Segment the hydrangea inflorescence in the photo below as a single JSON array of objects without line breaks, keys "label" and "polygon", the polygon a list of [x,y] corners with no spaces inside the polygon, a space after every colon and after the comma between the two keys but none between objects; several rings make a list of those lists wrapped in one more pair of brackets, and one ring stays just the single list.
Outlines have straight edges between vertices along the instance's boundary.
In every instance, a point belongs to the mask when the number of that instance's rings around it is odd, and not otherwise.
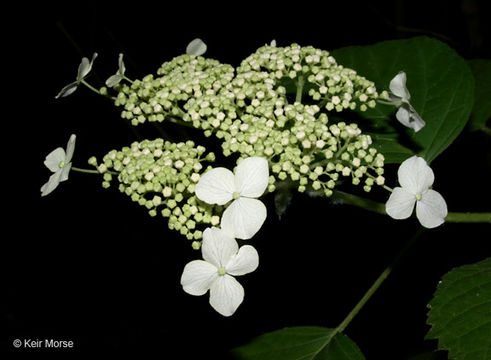
[{"label": "hydrangea inflorescence", "polygon": [[[215,155],[190,140],[176,143],[159,139],[136,142],[127,147],[107,153],[99,163],[94,156],[88,160],[96,171],[71,167],[75,135],[71,137],[66,151],[58,147],[46,157],[45,165],[54,173],[41,189],[43,197],[54,190],[60,181],[65,181],[70,170],[103,174],[102,186],[107,188],[116,177],[120,191],[145,208],[151,216],[161,215],[168,220],[168,226],[190,240],[194,249],[202,249],[203,260],[193,260],[185,266],[181,280],[184,291],[196,296],[210,292],[210,305],[223,316],[231,316],[243,301],[244,290],[234,277],[252,272],[259,266],[258,252],[250,245],[239,246],[237,240],[251,239],[261,228],[267,216],[267,208],[259,199],[266,191],[273,192],[278,188],[315,191],[329,197],[340,182],[347,180],[369,192],[375,183],[392,192],[386,206],[386,213],[397,220],[409,217],[416,206],[416,215],[423,226],[430,228],[441,225],[448,213],[446,203],[440,194],[430,188],[434,179],[433,173],[424,159],[415,156],[403,162],[398,172],[400,187],[392,189],[384,185],[384,156],[373,147],[371,137],[361,131],[358,124],[345,122],[337,115],[346,110],[365,111],[376,106],[377,101],[398,106],[397,120],[417,131],[426,124],[411,105],[404,72],[400,72],[390,83],[391,98],[386,91],[378,93],[373,82],[338,64],[327,51],[295,44],[278,48],[275,41],[258,49],[236,68],[202,56],[208,48],[200,39],[195,39],[187,46],[186,53],[162,64],[156,74],[133,81],[126,77],[123,55],[119,54],[119,70],[106,81],[106,85],[116,91],[115,105],[123,108],[121,116],[135,126],[148,122],[172,122],[201,130],[206,137],[213,136],[220,140],[223,154],[236,158],[236,169],[203,165],[215,161]],[[65,87],[59,94],[69,95],[81,84],[102,95],[108,96],[108,88],[96,90],[84,80],[92,65],[93,60],[83,59],[76,82]]]},{"label": "hydrangea inflorescence", "polygon": [[[212,114],[206,109],[209,102],[218,105],[221,101],[220,90],[231,81],[234,75],[234,69],[229,65],[224,65],[213,59],[208,59],[198,56],[185,54],[177,57],[163,64],[156,74],[161,76],[156,78],[152,75],[148,75],[141,80],[136,80],[130,85],[123,84],[116,89],[120,92],[115,100],[115,105],[125,107],[120,116],[131,121],[134,126],[146,121],[155,122],[182,120],[191,121],[190,113],[197,111],[204,115],[208,116]],[[200,127],[198,123],[194,123],[195,127]]]},{"label": "hydrangea inflorescence", "polygon": [[[119,190],[129,196],[134,201],[147,208],[151,216],[155,216],[159,213],[169,219],[169,228],[176,230],[189,239],[199,241],[202,236],[202,232],[207,226],[219,224],[222,209],[199,201],[195,195],[195,186],[200,178],[200,173],[204,170],[202,161],[211,162],[216,159],[213,153],[205,154],[205,147],[195,145],[193,141],[174,143],[160,139],[135,142],[129,147],[124,147],[120,151],[114,150],[105,155],[99,164],[95,158],[88,159],[90,164],[96,166],[98,171],[104,175],[103,186],[108,188],[115,175],[119,183]],[[195,243],[193,247],[198,247],[199,243]]]},{"label": "hydrangea inflorescence", "polygon": [[221,140],[223,153],[227,156],[238,152],[239,160],[253,156],[264,157],[269,161],[272,172],[268,191],[275,191],[275,181],[291,180],[300,192],[310,189],[323,191],[326,196],[330,196],[335,185],[344,177],[350,178],[353,184],[363,184],[365,191],[370,191],[373,184],[383,185],[384,157],[373,148],[370,136],[362,134],[357,125],[334,120],[332,116],[347,109],[364,111],[370,107],[374,107],[378,98],[388,99],[387,93],[378,94],[373,83],[350,69],[337,64],[327,51],[293,44],[286,47],[264,46],[248,57],[235,70],[231,65],[222,64],[215,60],[193,55],[181,55],[162,65],[156,74],[160,77],[149,75],[128,85],[117,86],[119,93],[115,101],[116,105],[123,106],[122,116],[136,125],[149,121],[167,121],[186,123],[202,130],[206,136],[214,135]]}]

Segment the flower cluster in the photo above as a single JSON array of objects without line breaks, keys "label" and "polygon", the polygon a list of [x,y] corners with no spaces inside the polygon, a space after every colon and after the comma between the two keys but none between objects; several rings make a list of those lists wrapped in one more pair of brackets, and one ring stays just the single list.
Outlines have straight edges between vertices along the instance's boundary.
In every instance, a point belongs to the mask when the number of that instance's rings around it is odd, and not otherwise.
[{"label": "flower cluster", "polygon": [[315,105],[310,106],[298,104],[284,106],[284,120],[290,127],[279,128],[278,124],[264,117],[244,116],[229,128],[229,132],[223,135],[224,140],[222,145],[225,155],[238,151],[242,157],[249,156],[260,156],[270,159],[272,174],[268,191],[275,191],[275,181],[290,180],[297,184],[298,191],[302,192],[309,188],[316,190],[323,190],[326,196],[330,196],[335,185],[343,177],[351,178],[353,184],[358,185],[364,177],[364,189],[369,192],[373,184],[383,185],[385,180],[383,176],[384,156],[371,146],[372,142],[370,136],[362,134],[357,125],[341,122],[329,125],[327,115],[319,112],[319,108]]},{"label": "flower cluster", "polygon": [[228,169],[219,167],[210,170],[203,175],[196,187],[196,194],[199,199],[211,204],[228,205],[222,216],[221,228],[213,227],[207,228],[203,234],[202,253],[204,260],[193,260],[185,266],[181,279],[181,284],[187,293],[197,296],[210,292],[209,302],[213,308],[223,316],[231,316],[242,302],[244,297],[244,290],[234,277],[252,272],[258,267],[259,259],[257,251],[250,245],[239,247],[235,238],[244,239],[251,239],[261,227],[267,215],[266,207],[258,198],[263,194],[267,187],[269,174],[268,165],[265,159],[257,157],[251,157],[244,160],[238,165],[234,174]]},{"label": "flower cluster", "polygon": [[[376,183],[392,192],[385,206],[387,215],[396,219],[409,218],[416,207],[416,216],[424,227],[431,228],[441,225],[448,213],[445,201],[441,195],[430,188],[434,181],[433,172],[424,159],[414,156],[403,162],[398,171],[400,187],[391,189],[384,185],[384,156],[373,147],[371,136],[362,133],[357,124],[344,122],[336,116],[345,110],[365,111],[376,106],[376,100],[398,107],[396,118],[404,125],[418,131],[426,124],[410,103],[410,94],[406,87],[406,73],[400,72],[390,82],[390,98],[386,91],[378,93],[373,82],[338,64],[327,51],[295,44],[278,48],[274,40],[248,57],[236,68],[202,56],[208,49],[201,39],[194,39],[186,49],[186,53],[162,64],[156,73],[135,81],[126,78],[123,54],[119,55],[117,72],[106,80],[106,85],[116,91],[115,105],[123,108],[121,116],[136,126],[143,123],[168,121],[192,126],[218,138],[225,156],[238,155],[235,171],[220,167],[203,166],[202,162],[215,162],[215,155],[192,141],[174,143],[160,139],[135,142],[127,147],[107,153],[99,163],[94,156],[89,161],[97,170],[88,170],[72,167],[71,163],[75,144],[75,135],[71,136],[66,149],[57,148],[46,157],[45,165],[53,173],[41,190],[42,196],[49,194],[63,181],[67,180],[70,170],[102,174],[105,189],[116,177],[121,192],[146,209],[151,216],[161,215],[168,220],[168,226],[190,240],[194,249],[200,249],[204,260],[193,260],[185,266],[181,279],[183,290],[192,295],[203,295],[209,291],[211,307],[224,316],[231,316],[243,301],[244,290],[234,277],[252,272],[259,266],[258,252],[250,245],[239,246],[237,240],[250,240],[261,228],[267,216],[266,206],[258,199],[267,191],[274,192],[279,181],[292,185],[300,192],[311,190],[330,196],[337,184],[346,179],[368,192]],[[101,95],[107,95],[107,87],[97,91],[85,81],[98,54],[94,54],[91,60],[83,58],[75,81],[63,88],[56,97],[71,95],[81,83]]]},{"label": "flower cluster", "polygon": [[[119,183],[119,190],[127,195],[135,202],[145,207],[151,216],[156,216],[160,209],[160,214],[169,220],[168,225],[170,229],[177,230],[188,239],[197,241],[201,239],[204,227],[211,225],[219,225],[221,210],[198,200],[195,195],[195,187],[200,179],[200,173],[204,170],[201,162],[206,161],[212,162],[215,158],[213,153],[205,154],[205,148],[201,146],[196,146],[192,141],[173,143],[159,139],[132,143],[130,147],[124,147],[121,151],[113,150],[104,156],[102,162],[98,163],[94,157],[88,160],[90,164],[96,166],[98,171],[103,174],[103,187],[109,187],[112,180],[116,177]],[[192,247],[199,248],[199,243],[195,242]]]},{"label": "flower cluster", "polygon": [[389,216],[395,219],[405,219],[411,216],[416,206],[416,216],[423,227],[430,228],[434,228],[444,223],[446,217],[448,213],[447,205],[441,194],[430,188],[434,182],[434,175],[433,171],[422,157],[413,156],[401,163],[398,172],[398,179],[401,186],[394,188],[386,204],[386,211]]},{"label": "flower cluster", "polygon": [[[318,103],[319,107],[324,107],[329,111],[334,110],[338,112],[348,108],[353,109],[358,108],[363,112],[369,107],[376,107],[376,100],[379,96],[375,88],[374,83],[357,74],[356,71],[337,64],[335,59],[326,51],[315,48],[311,46],[301,47],[296,43],[286,47],[266,46],[259,48],[256,52],[245,59],[237,69],[237,73],[246,75],[244,79],[252,80],[257,76],[265,76],[270,80],[266,82],[283,94],[297,94],[300,84],[310,97],[311,102]],[[301,100],[296,97],[296,101]]]},{"label": "flower cluster", "polygon": [[[119,87],[116,105],[124,106],[122,116],[136,125],[147,121],[185,121],[202,130],[206,136],[214,135],[222,141],[223,153],[227,156],[233,153],[239,153],[241,159],[254,156],[268,158],[273,170],[268,190],[275,191],[275,181],[293,180],[301,193],[307,189],[321,190],[329,197],[335,185],[343,177],[350,177],[353,184],[359,184],[363,181],[364,189],[369,192],[373,184],[384,185],[383,170],[384,158],[371,145],[371,137],[362,134],[356,124],[337,123],[328,121],[328,113],[358,108],[362,111],[375,106],[375,100],[380,96],[372,83],[352,70],[339,65],[328,52],[310,47],[304,47],[294,44],[287,47],[263,46],[242,62],[235,73],[233,67],[199,56],[186,54],[164,63],[158,71],[158,79],[149,74],[143,80]],[[303,102],[298,102],[304,93],[309,95]]]},{"label": "flower cluster", "polygon": [[136,80],[130,85],[125,84],[115,87],[119,92],[115,100],[115,106],[123,106],[122,117],[129,120],[134,126],[148,121],[153,122],[161,122],[165,120],[175,121],[176,120],[193,121],[194,117],[190,114],[199,113],[211,115],[209,104],[217,102],[217,95],[223,87],[231,81],[234,75],[234,69],[229,65],[224,65],[213,59],[208,59],[198,56],[185,54],[177,57],[163,64],[157,72],[158,76],[148,75],[141,80]]},{"label": "flower cluster", "polygon": [[54,150],[46,156],[44,163],[47,168],[53,173],[50,177],[47,183],[44,184],[41,188],[41,196],[46,196],[56,189],[60,182],[66,181],[72,166],[71,163],[75,147],[76,135],[72,134],[69,139],[66,150],[60,147]]}]

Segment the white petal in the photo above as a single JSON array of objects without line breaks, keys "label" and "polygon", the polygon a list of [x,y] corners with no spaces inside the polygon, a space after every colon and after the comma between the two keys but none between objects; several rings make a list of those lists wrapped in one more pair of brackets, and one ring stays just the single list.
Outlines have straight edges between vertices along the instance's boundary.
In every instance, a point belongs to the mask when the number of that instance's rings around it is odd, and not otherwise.
[{"label": "white petal", "polygon": [[122,79],[122,76],[118,74],[116,74],[111,76],[105,81],[106,86],[110,87],[114,87],[115,85],[119,84]]},{"label": "white petal", "polygon": [[406,87],[406,76],[405,72],[401,71],[390,81],[389,87],[392,93],[397,96],[401,98],[403,102],[408,102],[410,98],[410,95]]},{"label": "white petal", "polygon": [[422,226],[429,228],[433,228],[438,226],[442,224],[444,220],[448,213],[447,205],[443,197],[436,191],[432,190],[428,190],[427,192],[423,194],[421,200],[417,202],[416,207],[416,215]]},{"label": "white petal", "polygon": [[405,103],[403,103],[398,109],[396,113],[396,117],[399,122],[405,126],[411,128],[410,115],[409,106]]},{"label": "white petal", "polygon": [[74,134],[72,134],[69,139],[66,150],[66,155],[65,160],[64,158],[65,163],[69,163],[72,159],[74,151],[76,139],[76,135]]},{"label": "white petal", "polygon": [[406,219],[412,214],[416,200],[415,195],[408,192],[404,189],[396,186],[391,194],[386,204],[386,211],[389,216],[395,219]]},{"label": "white petal", "polygon": [[224,205],[224,204],[233,199],[233,194],[235,191],[235,187],[234,176],[232,172],[225,168],[219,167],[210,170],[201,176],[199,181],[196,185],[195,190],[196,196],[201,200],[207,203],[212,204]]},{"label": "white petal", "polygon": [[77,79],[79,81],[83,80],[88,74],[91,71],[93,63],[95,59],[98,55],[97,53],[94,53],[89,63],[89,61],[87,57],[82,58],[81,64],[79,65]]},{"label": "white petal", "polygon": [[117,74],[122,75],[124,75],[126,70],[125,65],[123,61],[123,55],[121,52],[119,55],[118,62],[119,68]]},{"label": "white petal", "polygon": [[240,162],[240,163],[237,167],[235,174],[235,187],[241,196],[256,198],[262,195],[268,186],[269,176],[269,169],[267,160],[261,157],[249,157]]},{"label": "white petal", "polygon": [[77,88],[79,84],[78,80],[69,84],[60,90],[60,92],[54,97],[57,99],[60,97],[65,97],[73,93]]},{"label": "white petal", "polygon": [[265,206],[260,200],[241,197],[241,198],[234,200],[224,212],[222,215],[221,224],[221,228],[227,232],[234,235],[235,238],[244,239],[251,239],[261,227],[265,220],[267,215],[267,211]]},{"label": "white petal", "polygon": [[204,54],[206,52],[207,48],[206,44],[200,39],[198,38],[196,39],[195,39],[189,43],[186,49],[186,54],[191,55],[199,56]]},{"label": "white petal", "polygon": [[91,67],[89,59],[87,57],[83,57],[79,66],[77,76],[77,80],[82,80],[89,72]]},{"label": "white petal", "polygon": [[242,302],[244,297],[244,289],[236,279],[228,274],[221,276],[212,284],[210,291],[210,304],[217,312],[224,316],[231,316],[236,310]]},{"label": "white petal", "polygon": [[214,227],[208,228],[203,232],[202,253],[204,259],[218,268],[225,266],[229,261],[238,251],[238,244],[234,238],[224,230]]},{"label": "white petal", "polygon": [[425,122],[416,111],[412,106],[413,105],[409,104],[409,126],[414,129],[415,132],[417,132],[423,128],[426,124]]},{"label": "white petal", "polygon": [[218,272],[216,267],[209,263],[205,261],[201,260],[195,260],[188,263],[185,267],[182,274],[181,279],[181,284],[185,292],[192,295],[199,296],[205,294],[209,290],[213,283],[219,277]]},{"label": "white petal", "polygon": [[47,183],[44,184],[41,188],[41,196],[45,196],[49,194],[57,187],[60,182],[60,179],[62,172],[60,168],[58,171],[51,175]]},{"label": "white petal", "polygon": [[259,258],[258,253],[255,248],[249,245],[243,245],[239,250],[237,254],[231,258],[225,268],[228,274],[236,276],[246,274],[252,272],[258,268],[259,262]]},{"label": "white petal", "polygon": [[401,163],[401,164],[398,170],[398,179],[401,186],[414,195],[422,194],[434,183],[434,175],[432,169],[427,164],[425,160],[422,157],[414,156]]},{"label": "white petal", "polygon": [[47,168],[52,172],[56,172],[60,170],[60,163],[65,161],[66,157],[66,154],[64,149],[60,147],[54,150],[46,156],[44,163]]},{"label": "white petal", "polygon": [[61,171],[61,173],[59,181],[62,182],[67,180],[68,178],[69,173],[71,169],[71,163],[66,163],[64,167],[60,169]]}]

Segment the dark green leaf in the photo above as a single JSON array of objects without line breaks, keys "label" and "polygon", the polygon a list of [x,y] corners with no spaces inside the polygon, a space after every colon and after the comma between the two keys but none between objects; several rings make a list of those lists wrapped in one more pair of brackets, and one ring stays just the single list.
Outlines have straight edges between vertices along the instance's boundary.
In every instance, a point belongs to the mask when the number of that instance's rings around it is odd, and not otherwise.
[{"label": "dark green leaf", "polygon": [[386,134],[368,133],[371,137],[373,141],[373,145],[380,153],[384,154],[385,159],[385,163],[400,163],[414,155],[414,152],[410,149],[401,144],[401,140],[399,134],[396,133]]},{"label": "dark green leaf", "polygon": [[[381,42],[370,46],[352,46],[336,50],[331,53],[340,64],[353,69],[370,80],[374,81],[379,90],[388,89],[390,81],[399,71],[405,71],[407,75],[407,86],[411,96],[411,103],[425,121],[426,125],[423,129],[416,133],[411,129],[405,130],[416,146],[415,150],[429,162],[436,158],[440,153],[448,147],[461,132],[469,118],[473,103],[474,95],[473,77],[465,60],[458,55],[455,51],[440,41],[426,37],[417,37],[412,39]],[[378,106],[374,109],[369,111],[364,115],[368,118],[378,120],[397,121],[394,116],[395,108],[384,106]]]},{"label": "dark green leaf", "polygon": [[407,360],[440,360],[447,359],[447,357],[445,353],[443,352],[438,352],[434,351],[436,352],[429,352],[423,353],[416,355],[412,356]]},{"label": "dark green leaf", "polygon": [[292,327],[279,330],[265,334],[257,338],[247,345],[238,348],[233,351],[234,355],[239,359],[246,360],[364,360],[365,358],[355,343],[346,336],[338,333],[332,339],[326,347],[326,344],[333,330],[320,327]]},{"label": "dark green leaf", "polygon": [[438,348],[442,350],[449,350],[449,359],[460,360],[489,360],[491,356],[491,257],[478,263],[459,267],[452,270],[443,277],[429,305],[428,323],[432,326],[426,338],[431,339],[438,339]]},{"label": "dark green leaf", "polygon": [[491,118],[491,60],[483,59],[468,60],[468,63],[474,76],[475,82],[475,100],[469,125],[472,131],[483,128],[486,126],[486,122]]}]

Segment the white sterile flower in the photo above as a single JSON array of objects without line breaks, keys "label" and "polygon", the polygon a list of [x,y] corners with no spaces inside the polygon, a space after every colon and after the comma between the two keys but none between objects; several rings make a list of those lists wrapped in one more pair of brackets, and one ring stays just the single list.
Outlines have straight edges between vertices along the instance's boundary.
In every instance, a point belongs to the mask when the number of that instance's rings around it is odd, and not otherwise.
[{"label": "white sterile flower", "polygon": [[425,160],[421,157],[413,156],[402,163],[399,168],[398,173],[398,179],[401,186],[394,189],[386,204],[386,211],[388,215],[395,219],[403,219],[407,218],[411,215],[416,203],[416,215],[422,226],[429,228],[433,228],[442,224],[448,213],[446,202],[440,194],[430,188],[434,181],[434,175],[432,170],[427,164]]},{"label": "white sterile flower", "polygon": [[123,78],[124,80],[124,76],[126,69],[123,60],[123,54],[121,53],[120,52],[118,62],[119,66],[118,71],[113,75],[109,77],[106,81],[106,85],[109,87],[113,87],[118,84]]},{"label": "white sterile flower", "polygon": [[415,132],[417,132],[426,125],[424,121],[409,102],[410,98],[410,94],[406,86],[407,77],[405,72],[401,71],[390,81],[389,87],[392,93],[391,96],[391,102],[399,107],[395,117],[406,127],[413,128]]},{"label": "white sterile flower", "polygon": [[186,54],[191,55],[199,56],[203,55],[206,51],[207,50],[207,46],[201,39],[197,38],[196,38],[189,43],[186,49]]},{"label": "white sterile flower", "polygon": [[266,218],[267,212],[265,205],[257,198],[261,196],[268,186],[269,174],[268,162],[264,158],[258,157],[250,157],[243,160],[236,168],[235,175],[228,169],[221,167],[212,169],[202,175],[199,181],[196,185],[195,192],[198,198],[206,203],[213,204],[223,205],[232,200],[233,201],[222,214],[221,228],[229,232],[233,237],[241,239],[250,239],[260,229]]},{"label": "white sterile flower", "polygon": [[192,295],[199,296],[204,295],[209,289],[210,293],[209,302],[213,308],[223,316],[231,316],[242,302],[244,297],[244,289],[234,277],[252,272],[258,267],[259,261],[259,257],[255,248],[249,245],[245,245],[239,248],[236,240],[226,232],[220,229],[213,227],[206,229],[203,233],[202,252],[203,260],[196,260],[189,262],[185,267],[181,279],[181,284],[185,292]]},{"label": "white sterile flower", "polygon": [[77,77],[75,81],[69,84],[62,89],[55,98],[64,97],[69,95],[73,93],[84,79],[88,75],[92,68],[93,63],[98,54],[94,53],[91,60],[85,57],[83,57],[78,69]]},{"label": "white sterile flower", "polygon": [[58,185],[59,183],[68,179],[68,175],[71,168],[71,160],[74,152],[76,137],[77,136],[72,134],[68,142],[67,146],[66,151],[60,147],[54,150],[46,156],[44,163],[47,168],[53,172],[48,181],[41,188],[41,196],[45,196],[52,192]]}]

